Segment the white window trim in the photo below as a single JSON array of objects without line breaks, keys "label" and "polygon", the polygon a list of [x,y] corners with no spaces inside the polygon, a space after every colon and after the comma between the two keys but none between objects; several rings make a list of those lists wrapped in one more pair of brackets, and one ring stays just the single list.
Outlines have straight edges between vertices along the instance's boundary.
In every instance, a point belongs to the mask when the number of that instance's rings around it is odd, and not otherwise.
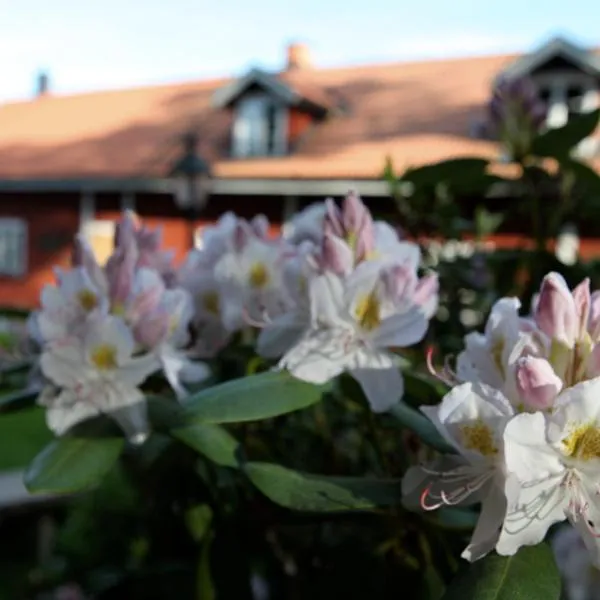
[{"label": "white window trim", "polygon": [[105,236],[107,237],[114,236],[116,225],[115,221],[111,220],[104,220],[94,219],[84,224],[82,234],[89,240],[91,236]]},{"label": "white window trim", "polygon": [[[242,159],[247,158],[254,158],[278,156],[286,155],[288,142],[287,135],[289,117],[287,105],[278,101],[270,95],[262,92],[247,95],[238,102],[235,111],[231,142],[232,148],[232,156]],[[271,153],[265,147],[264,152],[257,154],[246,153],[242,147],[240,138],[243,125],[241,111],[244,101],[260,99],[273,103],[276,108],[273,147]],[[264,143],[269,143],[266,139]]]},{"label": "white window trim", "polygon": [[17,261],[18,265],[12,269],[0,264],[0,276],[17,277],[21,277],[27,274],[29,257],[28,254],[28,224],[24,219],[12,218],[0,218],[0,238],[6,230],[12,235],[17,235],[20,239],[21,246],[18,250],[18,257]]},{"label": "white window trim", "polygon": [[572,72],[564,70],[541,74],[534,78],[538,89],[544,87],[550,89],[549,109],[546,124],[547,128],[554,128],[562,126],[567,122],[569,109],[567,95],[567,89],[571,86],[579,86],[583,89],[582,111],[590,112],[598,107],[600,100],[600,90],[592,77],[582,73]]}]

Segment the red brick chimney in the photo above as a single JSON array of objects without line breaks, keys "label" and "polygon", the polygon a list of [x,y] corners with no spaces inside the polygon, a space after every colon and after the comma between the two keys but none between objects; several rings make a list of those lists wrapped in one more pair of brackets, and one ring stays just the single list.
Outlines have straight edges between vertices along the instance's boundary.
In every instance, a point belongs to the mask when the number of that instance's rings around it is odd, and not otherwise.
[{"label": "red brick chimney", "polygon": [[310,56],[310,50],[306,44],[298,43],[290,43],[287,48],[287,62],[286,69],[287,71],[302,70],[308,69],[312,67]]}]

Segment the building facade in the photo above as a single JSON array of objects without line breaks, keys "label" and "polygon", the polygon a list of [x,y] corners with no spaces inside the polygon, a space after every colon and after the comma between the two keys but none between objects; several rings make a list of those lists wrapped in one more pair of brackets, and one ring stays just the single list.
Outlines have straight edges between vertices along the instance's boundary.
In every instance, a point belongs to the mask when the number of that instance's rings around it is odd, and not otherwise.
[{"label": "building facade", "polygon": [[[262,212],[277,226],[305,205],[328,196],[341,197],[352,187],[380,211],[394,212],[388,188],[381,175],[388,156],[399,170],[454,157],[475,156],[497,160],[500,152],[498,144],[480,134],[491,92],[499,77],[530,77],[547,106],[547,127],[561,126],[573,114],[593,110],[599,106],[600,58],[596,51],[580,48],[565,39],[553,39],[527,55],[377,65],[340,69],[315,69],[305,46],[289,46],[284,67],[277,74],[255,69],[231,79],[59,97],[53,97],[46,78],[36,98],[0,106],[0,306],[35,307],[41,287],[53,279],[52,267],[69,263],[72,238],[79,231],[91,241],[100,259],[110,253],[115,218],[124,209],[132,209],[151,226],[162,226],[165,242],[181,259],[190,247],[190,231],[208,224],[230,209],[245,217]],[[210,161],[215,175],[206,207],[193,222],[178,203],[176,189],[169,174],[181,151],[181,139],[191,131],[199,138],[199,153]],[[582,158],[598,168],[599,142],[594,134],[576,149]]]}]

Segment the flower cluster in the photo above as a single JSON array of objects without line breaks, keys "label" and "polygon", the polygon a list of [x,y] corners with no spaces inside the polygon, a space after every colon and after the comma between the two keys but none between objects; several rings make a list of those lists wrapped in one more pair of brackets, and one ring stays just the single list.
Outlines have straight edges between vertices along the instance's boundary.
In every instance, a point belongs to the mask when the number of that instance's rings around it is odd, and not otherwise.
[{"label": "flower cluster", "polygon": [[404,488],[407,498],[417,492],[422,509],[431,510],[446,505],[482,504],[481,513],[470,544],[462,555],[469,560],[475,560],[495,548],[500,555],[513,555],[521,546],[541,543],[552,524],[568,520],[580,534],[596,565],[600,562],[600,321],[600,292],[590,293],[589,281],[585,280],[571,291],[560,274],[550,273],[544,279],[530,316],[519,316],[520,304],[517,299],[505,298],[495,303],[483,334],[473,332],[467,336],[465,350],[457,357],[456,374],[446,369],[441,376],[453,387],[438,406],[421,408],[456,452],[423,466],[414,467],[405,475]]},{"label": "flower cluster", "polygon": [[160,233],[143,227],[132,213],[126,213],[116,229],[114,251],[104,266],[99,265],[84,238],[76,239],[72,269],[56,269],[57,283],[43,289],[40,310],[32,315],[28,328],[40,351],[39,370],[42,390],[38,401],[47,408],[47,425],[59,436],[78,423],[104,412],[114,418],[132,440],[143,441],[148,433],[146,405],[141,386],[153,373],[162,373],[180,399],[186,396],[185,383],[205,380],[210,371],[202,360],[214,358],[238,335],[255,342],[258,353],[302,380],[323,384],[346,370],[360,382],[374,411],[386,411],[403,396],[398,358],[392,350],[420,342],[437,307],[437,279],[433,275],[417,277],[420,255],[417,245],[401,240],[388,224],[375,221],[356,193],[346,196],[341,209],[331,200],[311,205],[287,224],[281,237],[270,237],[268,220],[262,215],[248,221],[229,213],[203,232],[202,247],[191,251],[180,268],[174,268],[172,255],[160,249]]},{"label": "flower cluster", "polygon": [[533,140],[545,122],[547,111],[545,104],[539,99],[537,91],[534,85],[529,79],[501,79],[495,87],[488,109],[489,115],[489,125],[495,135],[501,140],[511,159],[520,160],[529,153]]},{"label": "flower cluster", "polygon": [[402,397],[402,382],[397,359],[390,349],[409,346],[421,340],[437,307],[437,278],[432,275],[419,278],[417,274],[421,253],[415,244],[399,240],[397,233],[388,224],[374,220],[357,194],[349,193],[340,208],[331,200],[309,206],[286,225],[282,236],[270,240],[267,220],[260,216],[249,222],[228,213],[203,234],[203,247],[191,253],[180,272],[179,283],[191,292],[194,298],[195,350],[198,356],[214,356],[236,332],[252,327],[260,329],[256,344],[258,353],[268,359],[279,359],[278,367],[289,370],[295,377],[318,384],[326,382],[344,372],[349,372],[362,386],[373,410],[386,411]]},{"label": "flower cluster", "polygon": [[187,344],[188,325],[192,315],[191,299],[188,292],[176,284],[170,255],[160,250],[160,233],[141,226],[130,212],[116,226],[115,249],[105,265],[101,268],[83,237],[76,239],[72,269],[56,269],[57,285],[48,285],[42,291],[41,308],[30,317],[30,333],[40,349],[39,367],[45,383],[38,402],[47,407],[47,424],[59,436],[76,424],[104,412],[115,419],[132,441],[143,442],[148,430],[145,399],[139,387],[153,373],[162,371],[178,395],[183,396],[186,392],[181,382],[202,380],[208,376],[208,368],[202,363],[191,364],[183,351]]}]

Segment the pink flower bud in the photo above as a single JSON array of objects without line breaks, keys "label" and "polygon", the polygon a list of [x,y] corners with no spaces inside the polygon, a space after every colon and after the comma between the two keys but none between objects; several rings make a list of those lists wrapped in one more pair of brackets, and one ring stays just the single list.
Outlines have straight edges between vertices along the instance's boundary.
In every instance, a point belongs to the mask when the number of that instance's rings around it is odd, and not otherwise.
[{"label": "pink flower bud", "polygon": [[593,349],[590,356],[588,358],[586,368],[586,374],[588,378],[594,378],[600,376],[600,344],[596,344]]},{"label": "pink flower bud", "polygon": [[118,305],[125,304],[131,293],[133,285],[138,256],[137,247],[133,238],[128,238],[127,244],[117,248],[106,264],[106,274],[108,281],[110,298],[113,304]]},{"label": "pink flower bud", "polygon": [[356,192],[351,192],[345,197],[342,210],[342,216],[343,226],[346,234],[353,234],[358,235],[366,228],[371,230],[370,235],[373,236],[373,225],[372,218],[368,210]]},{"label": "pink flower bud", "polygon": [[548,361],[544,359],[530,356],[525,356],[518,359],[516,367],[516,386],[526,408],[532,410],[543,410],[551,407],[563,386],[561,379],[557,376]]},{"label": "pink flower bud", "polygon": [[324,223],[325,231],[331,231],[331,233],[339,237],[344,237],[344,227],[342,223],[342,217],[339,209],[331,197],[325,201],[326,211]]},{"label": "pink flower bud", "polygon": [[252,230],[259,238],[264,239],[268,239],[269,227],[269,222],[266,216],[262,214],[259,214],[254,217],[250,223]]},{"label": "pink flower bud", "polygon": [[590,306],[588,322],[588,331],[593,341],[595,342],[599,341],[600,335],[600,291],[594,291],[591,295],[590,302]]},{"label": "pink flower bud", "polygon": [[579,333],[579,317],[573,296],[562,276],[556,273],[549,273],[544,279],[541,286],[538,303],[536,307],[535,318],[538,327],[548,336],[572,347]]},{"label": "pink flower bud", "polygon": [[234,248],[236,252],[242,252],[246,245],[249,239],[249,233],[246,224],[240,221],[236,225],[233,235],[233,242]]},{"label": "pink flower bud", "polygon": [[135,235],[138,228],[138,221],[137,217],[133,211],[127,210],[124,213],[120,221],[116,224],[115,231],[114,244],[116,248],[127,246],[135,240]]},{"label": "pink flower bud", "polygon": [[581,338],[582,336],[587,330],[590,311],[591,298],[590,291],[590,282],[589,278],[585,278],[579,285],[575,287],[572,293],[579,321],[579,327],[578,338]]},{"label": "pink flower bud", "polygon": [[356,234],[355,253],[357,261],[365,260],[373,251],[375,247],[375,240],[373,223],[371,219],[369,219],[366,225]]},{"label": "pink flower bud", "polygon": [[157,310],[153,312],[145,314],[142,318],[140,318],[133,328],[134,337],[137,342],[147,348],[152,349],[165,340],[168,334],[170,318],[168,312],[164,310]]},{"label": "pink flower bud", "polygon": [[352,270],[354,261],[352,252],[348,245],[340,238],[326,233],[323,238],[322,244],[321,267],[326,270],[332,271],[338,275],[346,275]]}]

